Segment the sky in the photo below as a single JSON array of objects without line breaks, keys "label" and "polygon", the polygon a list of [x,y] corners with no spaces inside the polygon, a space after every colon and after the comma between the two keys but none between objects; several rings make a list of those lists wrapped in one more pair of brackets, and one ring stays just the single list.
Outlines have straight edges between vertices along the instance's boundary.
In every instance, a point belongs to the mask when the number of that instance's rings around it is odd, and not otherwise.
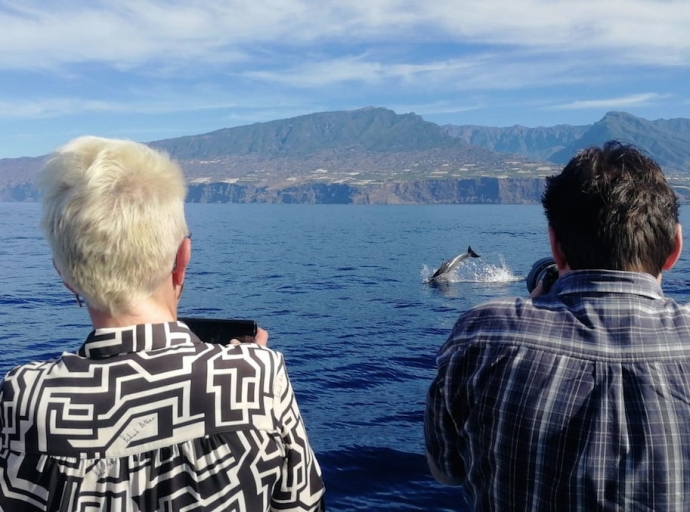
[{"label": "sky", "polygon": [[325,111],[351,110],[369,106],[390,108],[399,114],[413,112],[437,124],[512,126],[590,125],[614,109],[648,119],[690,117],[690,1],[684,0],[60,0],[0,1],[0,158],[44,155],[76,136],[88,134],[146,142]]}]

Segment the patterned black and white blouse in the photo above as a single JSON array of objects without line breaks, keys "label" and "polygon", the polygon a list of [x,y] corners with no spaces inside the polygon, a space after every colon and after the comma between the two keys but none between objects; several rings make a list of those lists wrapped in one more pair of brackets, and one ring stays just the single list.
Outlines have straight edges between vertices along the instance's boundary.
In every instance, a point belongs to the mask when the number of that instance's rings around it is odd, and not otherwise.
[{"label": "patterned black and white blouse", "polygon": [[323,510],[324,489],[320,469],[311,449],[281,354],[256,344],[220,345],[202,343],[182,322],[95,330],[76,354],[64,353],[59,359],[22,365],[8,372],[0,391],[0,510],[7,512],[36,511],[107,511],[128,512],[151,511],[214,511]]}]

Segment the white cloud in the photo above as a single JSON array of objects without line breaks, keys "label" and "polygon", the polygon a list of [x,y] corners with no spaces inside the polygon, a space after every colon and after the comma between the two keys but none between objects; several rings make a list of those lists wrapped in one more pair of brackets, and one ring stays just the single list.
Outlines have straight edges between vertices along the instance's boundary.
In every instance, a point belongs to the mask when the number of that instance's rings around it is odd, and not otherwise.
[{"label": "white cloud", "polygon": [[[590,123],[588,109],[620,109],[640,107],[654,115],[687,115],[684,84],[690,75],[690,7],[687,0],[352,0],[342,2],[310,0],[66,0],[58,2],[0,0],[0,117],[4,122],[0,132],[35,133],[38,141],[43,137],[36,124],[53,133],[96,130],[153,133],[165,126],[157,138],[300,115],[316,111],[352,109],[371,104],[452,120],[455,114],[476,124]],[[9,145],[6,152],[20,151]]]},{"label": "white cloud", "polygon": [[294,87],[305,88],[311,88],[353,81],[368,83],[380,83],[384,77],[385,71],[380,63],[365,60],[365,56],[349,56],[345,57],[311,62],[299,65],[293,68],[258,71],[249,71],[242,73],[242,76],[255,80],[277,83]]},{"label": "white cloud", "polygon": [[449,102],[437,102],[425,104],[402,104],[389,106],[391,109],[399,113],[413,112],[419,115],[426,116],[432,116],[452,114],[456,114],[474,111],[484,108],[484,104],[480,102],[473,104],[456,104]]},{"label": "white cloud", "polygon": [[160,63],[234,63],[266,58],[263,50],[268,46],[277,51],[303,50],[307,45],[398,45],[401,41],[500,45],[544,53],[555,52],[598,51],[608,53],[612,61],[623,59],[630,62],[676,65],[690,63],[690,8],[685,0],[566,0],[370,0],[352,0],[348,2],[325,2],[319,0],[125,0],[115,3],[82,1],[48,2],[36,0],[19,3],[6,0],[0,4],[0,68],[56,67],[63,64],[99,61],[124,69],[136,67],[158,67]]},{"label": "white cloud", "polygon": [[604,109],[612,109],[645,106],[672,96],[668,94],[648,93],[639,93],[613,98],[586,100],[578,100],[550,107],[550,108],[560,110]]},{"label": "white cloud", "polygon": [[85,114],[115,114],[160,115],[212,111],[228,111],[222,117],[234,124],[269,120],[283,116],[287,112],[296,115],[301,115],[313,108],[313,102],[308,105],[303,104],[296,98],[286,99],[278,95],[268,97],[261,94],[246,94],[239,100],[221,95],[208,99],[182,93],[178,94],[170,93],[153,100],[140,94],[134,95],[132,101],[113,101],[63,97],[57,98],[31,99],[16,101],[0,101],[0,119],[42,119]]},{"label": "white cloud", "polygon": [[318,87],[336,86],[347,82],[388,87],[394,85],[399,88],[422,88],[428,91],[507,90],[539,85],[569,84],[598,81],[599,76],[591,71],[594,60],[586,59],[574,59],[569,61],[547,58],[536,60],[516,56],[485,53],[462,58],[454,58],[443,60],[431,60],[420,63],[400,63],[376,59],[368,54],[325,60],[311,61],[294,66],[268,71],[249,71],[240,75],[251,79],[293,87],[310,89]]},{"label": "white cloud", "polygon": [[228,108],[236,106],[236,104],[206,103],[195,101],[191,103],[175,101],[171,98],[166,102],[153,103],[136,100],[130,103],[109,101],[91,100],[76,98],[54,98],[19,101],[0,101],[0,119],[44,118],[91,113],[137,113],[156,114],[197,110]]},{"label": "white cloud", "polygon": [[32,118],[53,117],[68,114],[91,112],[110,112],[121,110],[121,107],[101,101],[63,98],[56,98],[55,99],[16,101],[11,102],[7,101],[0,101],[0,118],[6,119],[11,118]]}]

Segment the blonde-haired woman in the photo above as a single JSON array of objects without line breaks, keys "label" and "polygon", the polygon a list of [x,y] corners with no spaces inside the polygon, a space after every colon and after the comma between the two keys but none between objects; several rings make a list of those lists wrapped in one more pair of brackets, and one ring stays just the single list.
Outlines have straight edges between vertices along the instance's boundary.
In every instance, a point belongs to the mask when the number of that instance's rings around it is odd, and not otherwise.
[{"label": "blonde-haired woman", "polygon": [[268,334],[259,328],[254,343],[223,345],[202,343],[177,316],[177,308],[192,250],[184,213],[185,183],[179,166],[165,155],[133,141],[80,137],[57,151],[42,170],[39,180],[43,204],[43,225],[57,271],[65,284],[79,299],[83,296],[94,328],[75,354],[63,354],[59,359],[22,365],[8,372],[0,391],[0,509],[10,511],[34,510],[203,511],[322,510],[324,489],[320,469],[309,444],[281,354],[266,347]]}]

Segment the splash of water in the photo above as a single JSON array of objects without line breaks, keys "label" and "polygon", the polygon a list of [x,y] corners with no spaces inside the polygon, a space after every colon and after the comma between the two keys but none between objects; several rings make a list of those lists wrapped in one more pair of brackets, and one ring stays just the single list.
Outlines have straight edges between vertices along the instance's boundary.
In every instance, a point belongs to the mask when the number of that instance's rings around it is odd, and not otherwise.
[{"label": "splash of water", "polygon": [[[448,283],[460,283],[464,282],[479,283],[504,283],[515,282],[524,280],[524,276],[518,276],[509,268],[505,261],[503,255],[498,256],[499,264],[494,264],[483,261],[468,260],[452,271],[442,276],[441,281]],[[435,269],[431,268],[424,264],[420,272],[423,282],[428,282]]]}]

